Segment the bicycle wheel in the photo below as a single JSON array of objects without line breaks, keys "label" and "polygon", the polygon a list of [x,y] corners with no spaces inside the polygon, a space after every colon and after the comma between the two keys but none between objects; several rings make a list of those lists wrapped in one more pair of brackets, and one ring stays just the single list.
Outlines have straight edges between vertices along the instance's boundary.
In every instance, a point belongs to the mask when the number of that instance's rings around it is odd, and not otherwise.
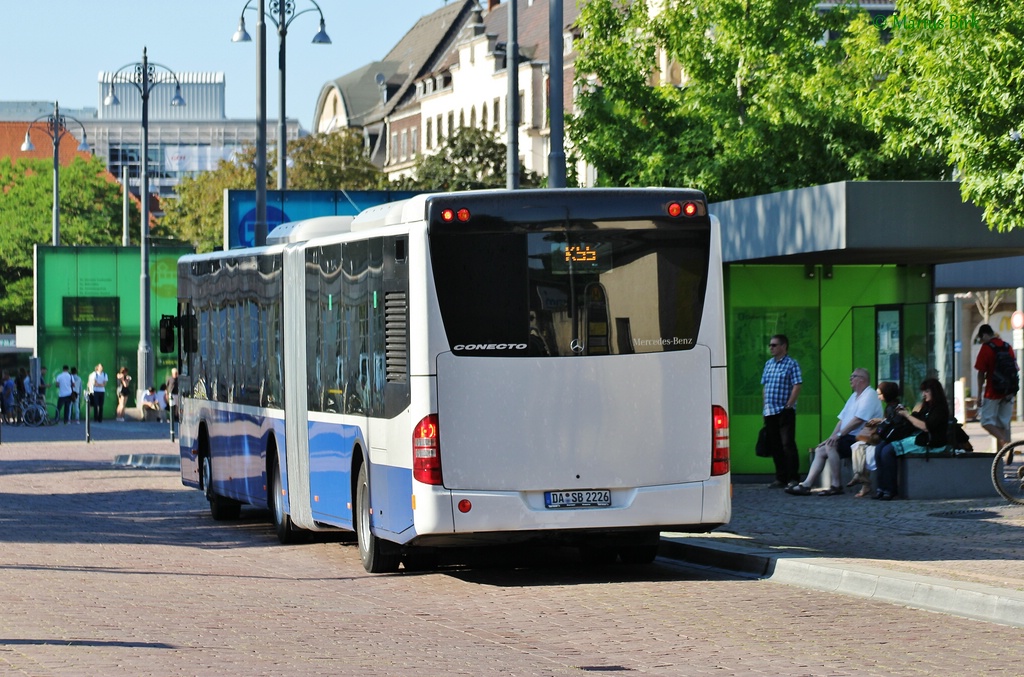
[{"label": "bicycle wheel", "polygon": [[1013,503],[1024,505],[1024,440],[1009,443],[997,452],[992,465],[992,479],[994,487],[1002,497]]},{"label": "bicycle wheel", "polygon": [[57,403],[47,404],[46,409],[47,418],[45,423],[49,425],[56,425],[60,420],[60,411]]},{"label": "bicycle wheel", "polygon": [[42,405],[36,404],[28,405],[24,410],[23,417],[24,424],[31,427],[36,427],[42,424],[46,417],[45,409]]}]

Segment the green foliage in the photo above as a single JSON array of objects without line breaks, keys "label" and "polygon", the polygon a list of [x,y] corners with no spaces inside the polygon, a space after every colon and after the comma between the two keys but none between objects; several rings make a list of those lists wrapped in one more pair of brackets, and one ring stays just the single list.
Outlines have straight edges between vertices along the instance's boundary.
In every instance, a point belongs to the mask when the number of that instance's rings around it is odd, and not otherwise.
[{"label": "green foliage", "polygon": [[254,147],[247,147],[237,154],[233,160],[220,162],[216,170],[202,173],[195,177],[185,177],[177,187],[177,197],[163,202],[164,214],[161,224],[165,230],[176,237],[192,244],[198,252],[208,252],[223,247],[223,196],[226,189],[251,189],[255,187],[255,176],[254,165],[255,151]]},{"label": "green foliage", "polygon": [[[608,185],[685,185],[703,189],[715,201],[846,179],[938,178],[942,162],[923,162],[917,147],[885,151],[886,122],[871,105],[880,46],[879,31],[846,7],[820,14],[813,0],[668,0],[654,17],[644,1],[592,0],[580,12],[583,31],[576,63],[580,113],[569,122],[569,137],[584,157],[597,167],[601,182]],[[680,86],[649,86],[650,70],[661,51],[679,65],[684,79]]]},{"label": "green foliage", "polygon": [[[1024,123],[1024,20],[1024,4],[1018,0],[997,3],[968,0],[909,0],[896,3],[903,25],[892,27],[891,59],[895,66],[886,81],[906,94],[900,102],[907,116],[929,133],[957,171],[963,197],[982,207],[987,225],[1001,231],[1024,226],[1024,145],[1010,137],[1013,130],[1020,131]],[[920,20],[942,21],[942,27],[920,28]],[[956,16],[966,20],[950,24],[950,18]]]},{"label": "green foliage", "polygon": [[352,129],[343,129],[336,132],[308,136],[289,143],[288,156],[293,163],[288,173],[289,189],[324,190],[370,190],[383,188],[386,184],[385,176],[365,155],[361,133]]},{"label": "green foliage", "polygon": [[[452,191],[491,188],[504,188],[506,184],[506,166],[507,148],[492,131],[463,126],[448,136],[435,154],[420,156],[415,166],[414,177],[397,181],[393,185],[396,189],[436,191]],[[537,174],[521,168],[520,187],[535,187],[539,185]]]},{"label": "green foliage", "polygon": [[[52,163],[46,160],[2,158],[0,162],[0,268],[4,273],[0,278],[0,331],[13,334],[14,326],[32,324],[33,280],[33,245],[50,245],[52,241]],[[98,158],[83,159],[77,157],[71,164],[60,169],[60,240],[62,245],[115,245],[121,243],[122,221],[122,198],[119,184],[113,181]],[[140,216],[137,207],[133,201],[130,216],[137,233]]]},{"label": "green foliage", "polygon": [[[177,197],[164,203],[163,227],[175,236],[191,243],[198,252],[208,252],[223,247],[223,196],[226,189],[255,189],[255,147],[248,146],[229,161],[222,161],[216,169],[182,181],[177,188]],[[364,157],[361,134],[353,130],[344,130],[334,133],[312,135],[289,142],[288,155],[292,163],[288,173],[288,190],[366,190],[382,188],[386,185],[384,174]],[[268,152],[268,186],[276,185],[276,153]]]}]

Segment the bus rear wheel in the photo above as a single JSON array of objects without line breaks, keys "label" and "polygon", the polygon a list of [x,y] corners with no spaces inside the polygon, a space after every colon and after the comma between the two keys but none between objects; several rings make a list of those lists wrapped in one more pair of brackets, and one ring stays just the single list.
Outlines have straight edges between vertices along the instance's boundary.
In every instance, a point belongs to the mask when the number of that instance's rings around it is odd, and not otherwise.
[{"label": "bus rear wheel", "polygon": [[369,573],[388,573],[397,571],[400,563],[400,552],[396,545],[374,536],[371,530],[371,513],[368,471],[367,464],[363,463],[360,467],[357,479],[356,489],[355,512],[354,519],[360,556],[365,570]]},{"label": "bus rear wheel", "polygon": [[240,516],[241,505],[233,500],[220,496],[214,492],[212,477],[212,462],[209,455],[203,455],[201,462],[201,471],[204,493],[210,505],[211,515],[215,521],[236,520]]}]

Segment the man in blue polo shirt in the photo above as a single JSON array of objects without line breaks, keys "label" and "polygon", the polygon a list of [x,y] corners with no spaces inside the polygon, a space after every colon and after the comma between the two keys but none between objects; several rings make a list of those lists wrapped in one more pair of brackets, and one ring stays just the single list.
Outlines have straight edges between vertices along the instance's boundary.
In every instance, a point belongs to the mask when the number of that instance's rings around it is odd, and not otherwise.
[{"label": "man in blue polo shirt", "polygon": [[776,334],[770,338],[768,346],[772,357],[765,364],[761,381],[763,388],[763,412],[767,443],[772,451],[776,472],[776,478],[769,487],[782,488],[799,483],[799,458],[795,441],[795,408],[802,382],[800,367],[796,360],[788,355],[788,338],[782,334]]}]

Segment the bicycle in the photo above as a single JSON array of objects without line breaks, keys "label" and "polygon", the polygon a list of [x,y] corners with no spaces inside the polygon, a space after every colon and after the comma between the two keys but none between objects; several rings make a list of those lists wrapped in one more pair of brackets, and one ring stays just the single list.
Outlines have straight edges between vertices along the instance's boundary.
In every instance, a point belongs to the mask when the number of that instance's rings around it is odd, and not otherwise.
[{"label": "bicycle", "polygon": [[1024,446],[1024,440],[1009,443],[997,452],[993,461],[991,474],[994,487],[1001,496],[1012,503],[1024,505],[1024,449],[1018,449]]},{"label": "bicycle", "polygon": [[26,426],[35,427],[46,425],[55,425],[58,421],[58,414],[56,405],[49,405],[41,398],[36,399],[26,398],[28,400],[22,403],[22,420]]}]

